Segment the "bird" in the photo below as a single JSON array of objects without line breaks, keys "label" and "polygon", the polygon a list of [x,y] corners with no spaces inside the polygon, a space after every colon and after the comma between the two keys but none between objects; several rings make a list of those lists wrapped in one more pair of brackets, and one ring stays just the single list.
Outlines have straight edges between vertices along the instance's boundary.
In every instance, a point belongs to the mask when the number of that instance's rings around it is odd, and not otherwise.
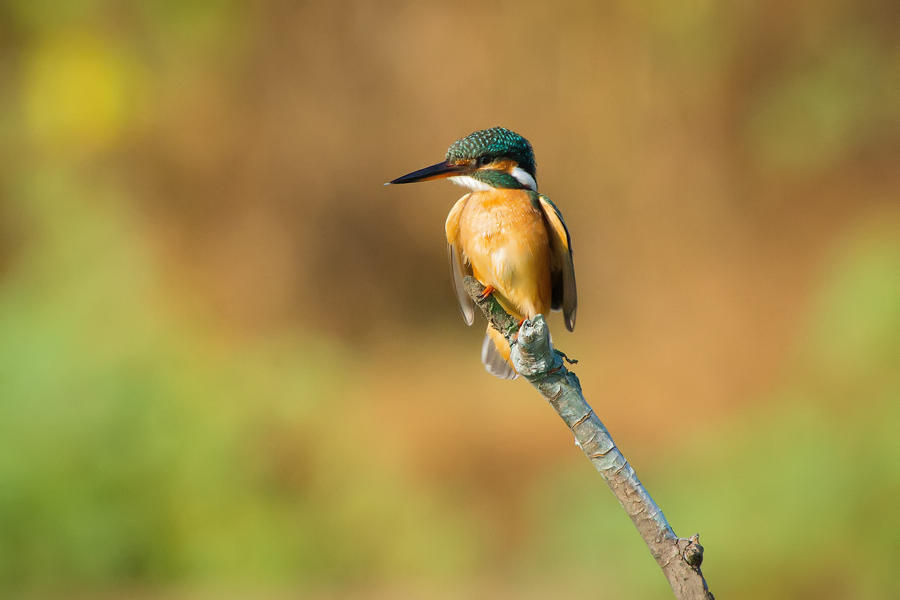
[{"label": "bird", "polygon": [[[577,293],[570,236],[561,212],[548,197],[538,192],[535,157],[530,142],[521,135],[502,126],[476,131],[455,141],[449,148],[443,161],[396,178],[384,185],[401,184],[446,179],[469,190],[450,209],[445,225],[453,288],[464,320],[468,326],[474,322],[475,303],[463,286],[464,277],[469,273],[484,286],[484,297],[491,294],[507,312],[521,323],[551,309],[562,310],[567,330],[574,331],[577,306]],[[510,359],[510,346],[504,336],[488,324],[482,346],[481,359],[488,372],[502,379],[515,379],[518,375]]]}]

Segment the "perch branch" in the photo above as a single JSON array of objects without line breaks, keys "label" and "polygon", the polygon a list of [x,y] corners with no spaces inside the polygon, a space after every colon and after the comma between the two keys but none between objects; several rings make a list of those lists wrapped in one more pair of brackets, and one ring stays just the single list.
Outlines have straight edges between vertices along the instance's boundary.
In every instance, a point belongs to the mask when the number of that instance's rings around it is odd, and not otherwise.
[{"label": "perch branch", "polygon": [[511,357],[515,367],[549,402],[573,433],[577,444],[599,472],[631,519],[668,581],[676,598],[680,600],[714,600],[700,569],[703,555],[698,533],[687,539],[677,537],[660,509],[643,486],[632,467],[615,444],[606,428],[584,398],[578,378],[564,366],[561,353],[552,348],[546,323],[541,315],[525,321],[519,329],[517,320],[509,316],[491,294],[482,299],[483,286],[472,277],[465,277],[466,290],[493,326],[507,338],[512,349]]}]

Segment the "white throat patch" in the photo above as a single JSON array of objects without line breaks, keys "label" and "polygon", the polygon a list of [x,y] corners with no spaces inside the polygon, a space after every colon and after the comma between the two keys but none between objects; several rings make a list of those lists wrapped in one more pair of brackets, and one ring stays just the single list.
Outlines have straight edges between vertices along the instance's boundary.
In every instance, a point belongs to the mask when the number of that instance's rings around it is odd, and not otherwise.
[{"label": "white throat patch", "polygon": [[447,178],[453,183],[469,189],[473,191],[488,191],[493,189],[491,186],[470,176],[464,175],[466,176],[454,176]]},{"label": "white throat patch", "polygon": [[[449,177],[448,180],[457,185],[468,188],[473,191],[489,191],[495,188],[486,183],[467,175]],[[537,184],[535,179],[526,171],[520,167],[516,167],[512,170],[511,174],[519,183],[533,191],[537,191]]]}]

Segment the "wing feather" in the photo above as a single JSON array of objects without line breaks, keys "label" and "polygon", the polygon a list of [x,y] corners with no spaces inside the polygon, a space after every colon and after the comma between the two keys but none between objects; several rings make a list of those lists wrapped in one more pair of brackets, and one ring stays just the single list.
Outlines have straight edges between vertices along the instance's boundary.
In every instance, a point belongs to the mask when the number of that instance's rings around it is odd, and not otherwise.
[{"label": "wing feather", "polygon": [[458,200],[449,213],[445,226],[448,248],[452,284],[463,318],[467,325],[472,325],[474,321],[475,309],[474,302],[467,292],[463,284],[463,279],[466,273],[465,258],[459,245],[459,224],[460,216],[469,196],[468,193]]},{"label": "wing feather", "polygon": [[562,308],[567,329],[570,331],[574,330],[577,307],[577,292],[572,254],[570,237],[561,213],[548,197],[539,194],[540,205],[548,228],[552,256],[551,265],[551,276],[553,283],[551,306],[557,309]]},{"label": "wing feather", "polygon": [[465,274],[465,268],[464,261],[460,252],[455,244],[448,245],[453,287],[464,320],[467,325],[472,325],[474,321],[474,312],[475,306],[474,302],[467,292],[463,284],[463,278]]}]

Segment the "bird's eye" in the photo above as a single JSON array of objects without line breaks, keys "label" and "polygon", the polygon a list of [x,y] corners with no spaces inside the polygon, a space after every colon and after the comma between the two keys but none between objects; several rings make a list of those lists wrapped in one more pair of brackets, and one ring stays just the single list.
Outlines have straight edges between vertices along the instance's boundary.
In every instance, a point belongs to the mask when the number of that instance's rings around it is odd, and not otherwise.
[{"label": "bird's eye", "polygon": [[484,166],[492,162],[492,158],[489,156],[483,156],[479,158],[478,163],[480,166]]}]

